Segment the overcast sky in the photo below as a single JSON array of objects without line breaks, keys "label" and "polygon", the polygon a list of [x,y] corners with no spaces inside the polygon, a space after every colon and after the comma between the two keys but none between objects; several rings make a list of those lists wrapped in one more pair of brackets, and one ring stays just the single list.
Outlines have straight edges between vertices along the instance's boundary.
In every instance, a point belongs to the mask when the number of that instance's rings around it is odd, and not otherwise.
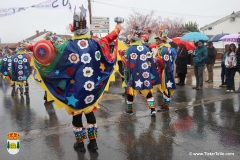
[{"label": "overcast sky", "polygon": [[[114,21],[114,17],[119,16],[126,18],[130,13],[131,15],[133,9],[140,12],[147,13],[151,10],[155,10],[158,12],[155,14],[164,17],[174,18],[175,17],[184,18],[185,22],[190,21],[196,21],[201,27],[205,25],[213,22],[225,16],[230,14],[234,11],[240,11],[240,0],[168,0],[95,0],[92,4],[93,16],[110,17],[110,26],[112,30],[115,26]],[[72,23],[72,14],[66,9],[54,9],[50,10],[42,9],[33,9],[31,8],[21,12],[9,16],[0,18],[0,37],[2,43],[14,43],[20,41],[29,37],[35,34],[36,30],[43,31],[44,29],[55,32],[59,34],[63,34],[67,33],[66,28],[67,24]],[[19,7],[24,7],[40,3],[46,0],[0,0],[0,8]],[[79,6],[83,3],[86,9],[87,7],[87,0],[71,0],[72,6],[76,5]]]}]

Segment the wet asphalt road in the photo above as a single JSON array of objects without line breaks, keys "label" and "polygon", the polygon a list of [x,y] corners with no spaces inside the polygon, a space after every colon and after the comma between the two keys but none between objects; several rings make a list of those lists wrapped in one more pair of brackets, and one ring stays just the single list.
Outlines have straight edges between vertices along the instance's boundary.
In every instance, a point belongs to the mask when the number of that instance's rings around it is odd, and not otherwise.
[{"label": "wet asphalt road", "polygon": [[[240,118],[239,93],[226,93],[224,89],[218,89],[220,83],[219,74],[219,69],[215,69],[214,84],[209,84],[205,83],[203,91],[192,90],[190,86],[196,82],[190,69],[186,81],[188,85],[178,88],[172,99],[171,107],[169,112],[161,113],[157,113],[157,118],[151,118],[149,109],[144,98],[140,95],[135,99],[133,116],[129,116],[122,114],[125,108],[124,99],[121,95],[123,91],[121,88],[121,80],[119,79],[112,85],[110,91],[105,94],[100,104],[101,109],[96,112],[96,115],[99,128],[99,137],[97,140],[99,148],[98,152],[76,153],[73,149],[74,137],[71,127],[71,118],[64,109],[56,110],[53,103],[45,103],[43,99],[43,91],[30,78],[30,95],[29,100],[25,95],[23,100],[19,96],[15,97],[11,97],[11,88],[7,81],[0,81],[0,160],[73,160],[77,159],[100,160],[189,160],[215,159],[224,160],[231,159],[236,160],[240,159]],[[10,155],[7,151],[7,133],[14,131],[20,133],[20,152],[16,155]],[[157,105],[161,103],[161,94],[156,91],[155,96]],[[236,88],[238,88],[239,75],[236,73]],[[85,139],[85,146],[89,142]],[[85,117],[83,116],[84,123],[86,124]]]}]

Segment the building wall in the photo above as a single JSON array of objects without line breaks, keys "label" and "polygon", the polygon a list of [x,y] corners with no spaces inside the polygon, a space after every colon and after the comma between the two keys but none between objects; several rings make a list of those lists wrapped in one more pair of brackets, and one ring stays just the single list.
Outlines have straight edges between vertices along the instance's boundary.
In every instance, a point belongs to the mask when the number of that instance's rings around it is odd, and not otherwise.
[{"label": "building wall", "polygon": [[230,19],[229,19],[214,26],[213,25],[211,30],[205,29],[207,30],[203,30],[203,33],[207,35],[214,35],[224,33],[239,33],[240,31],[240,17],[236,17],[234,22],[230,22]]}]

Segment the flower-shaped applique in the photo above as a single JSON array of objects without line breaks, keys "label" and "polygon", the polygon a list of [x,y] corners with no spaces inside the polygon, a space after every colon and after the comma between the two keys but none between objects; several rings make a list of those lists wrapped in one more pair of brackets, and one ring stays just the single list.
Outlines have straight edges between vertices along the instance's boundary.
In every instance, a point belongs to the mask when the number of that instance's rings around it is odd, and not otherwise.
[{"label": "flower-shaped applique", "polygon": [[152,58],[152,53],[151,52],[147,52],[146,56],[147,54],[147,58]]},{"label": "flower-shaped applique", "polygon": [[137,46],[137,50],[140,52],[144,50],[144,47],[142,46]]},{"label": "flower-shaped applique", "polygon": [[147,58],[148,57],[144,54],[141,54],[140,56],[140,60],[145,61]]},{"label": "flower-shaped applique", "polygon": [[3,61],[7,61],[7,58],[3,58]]},{"label": "flower-shaped applique", "polygon": [[23,71],[18,71],[19,76],[20,75],[23,75]]},{"label": "flower-shaped applique", "polygon": [[85,67],[83,70],[83,75],[86,77],[91,77],[93,74],[93,69],[90,67]]},{"label": "flower-shaped applique", "polygon": [[91,95],[87,96],[84,100],[86,104],[89,104],[93,102],[94,100],[94,95]]},{"label": "flower-shaped applique", "polygon": [[13,64],[9,63],[8,62],[8,66],[11,66]]},{"label": "flower-shaped applique", "polygon": [[136,53],[131,53],[130,55],[131,59],[136,60],[138,56]]},{"label": "flower-shaped applique", "polygon": [[19,80],[21,81],[23,79],[22,76],[19,76],[18,79]]},{"label": "flower-shaped applique", "polygon": [[101,55],[100,51],[96,51],[95,53],[95,57],[98,62],[101,58]]},{"label": "flower-shaped applique", "polygon": [[145,80],[144,83],[145,86],[148,87],[150,86],[150,82],[147,80]]},{"label": "flower-shaped applique", "polygon": [[18,58],[21,59],[24,57],[22,55],[18,55]]},{"label": "flower-shaped applique", "polygon": [[75,64],[79,62],[80,61],[79,56],[79,55],[75,53],[71,53],[68,58],[68,59],[71,63],[75,63]]},{"label": "flower-shaped applique", "polygon": [[18,64],[22,64],[22,60],[20,60],[19,59]]},{"label": "flower-shaped applique", "polygon": [[84,85],[85,90],[90,91],[92,91],[94,88],[94,82],[90,81],[86,81]]},{"label": "flower-shaped applique", "polygon": [[148,67],[148,63],[146,62],[141,65],[141,66],[143,70],[146,70]]},{"label": "flower-shaped applique", "polygon": [[23,62],[27,63],[25,62],[29,61],[25,58],[23,60]]},{"label": "flower-shaped applique", "polygon": [[142,76],[144,77],[142,78],[149,78],[149,73],[147,72],[143,72]]},{"label": "flower-shaped applique", "polygon": [[14,62],[18,62],[18,59],[16,58],[14,58]]},{"label": "flower-shaped applique", "polygon": [[11,69],[11,67],[8,67],[8,71],[12,70]]},{"label": "flower-shaped applique", "polygon": [[81,58],[81,62],[83,62],[85,64],[90,63],[90,62],[92,58],[91,58],[89,53],[85,53],[83,54],[82,54]]},{"label": "flower-shaped applique", "polygon": [[168,55],[164,55],[164,60],[167,61],[169,60],[169,56]]},{"label": "flower-shaped applique", "polygon": [[18,69],[23,69],[23,66],[22,65],[18,65]]},{"label": "flower-shaped applique", "polygon": [[12,59],[8,59],[8,62],[12,62]]},{"label": "flower-shaped applique", "polygon": [[89,45],[87,40],[79,40],[78,43],[78,47],[79,45],[80,49],[84,49],[88,48]]}]

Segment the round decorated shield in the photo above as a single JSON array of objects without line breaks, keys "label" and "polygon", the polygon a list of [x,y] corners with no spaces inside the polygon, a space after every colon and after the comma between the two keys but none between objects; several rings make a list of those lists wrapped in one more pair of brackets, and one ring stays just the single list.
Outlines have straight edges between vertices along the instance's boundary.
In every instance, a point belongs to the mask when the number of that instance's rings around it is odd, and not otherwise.
[{"label": "round decorated shield", "polygon": [[122,58],[122,63],[124,68],[127,69],[128,67],[128,61],[123,55]]},{"label": "round decorated shield", "polygon": [[48,65],[52,62],[55,57],[55,53],[54,48],[51,42],[50,42],[46,40],[40,40],[34,44],[34,48],[33,53],[34,58],[36,59],[38,63],[44,65]]}]

